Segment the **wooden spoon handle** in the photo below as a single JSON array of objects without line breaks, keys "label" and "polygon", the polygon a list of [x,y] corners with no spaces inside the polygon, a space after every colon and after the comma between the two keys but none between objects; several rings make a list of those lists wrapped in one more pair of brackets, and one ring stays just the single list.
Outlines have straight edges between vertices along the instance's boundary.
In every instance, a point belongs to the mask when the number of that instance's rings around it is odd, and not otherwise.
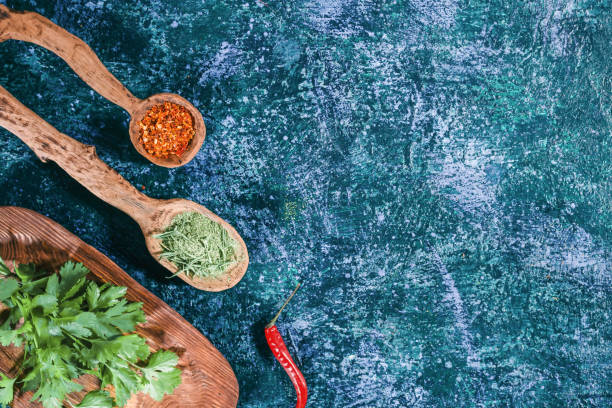
[{"label": "wooden spoon handle", "polygon": [[123,84],[111,74],[87,44],[78,38],[39,14],[32,12],[19,12],[11,10],[5,6],[0,5],[0,42],[9,39],[25,41],[37,44],[53,52],[63,59],[87,84],[105,98],[125,109],[131,115],[140,100],[132,95]]},{"label": "wooden spoon handle", "polygon": [[0,86],[0,126],[13,133],[29,146],[43,162],[50,160],[62,167],[67,173],[99,198],[129,215],[137,221],[142,227],[147,221],[155,209],[155,200],[141,193],[97,156],[95,147],[81,143],[70,137],[61,133],[21,103],[5,89]]}]

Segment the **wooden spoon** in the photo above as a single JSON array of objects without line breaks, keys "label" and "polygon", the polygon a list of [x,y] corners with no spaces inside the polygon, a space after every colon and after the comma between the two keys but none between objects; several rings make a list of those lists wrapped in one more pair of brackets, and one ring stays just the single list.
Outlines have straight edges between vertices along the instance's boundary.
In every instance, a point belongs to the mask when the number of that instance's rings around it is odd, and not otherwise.
[{"label": "wooden spoon", "polygon": [[249,260],[247,248],[241,237],[231,225],[204,207],[191,201],[183,199],[162,200],[150,198],[139,191],[98,157],[94,146],[85,145],[60,132],[21,103],[5,89],[0,86],[0,125],[13,133],[29,146],[43,163],[50,160],[56,163],[73,178],[102,200],[119,209],[134,219],[139,225],[145,237],[148,250],[157,261],[173,273],[177,273],[178,269],[174,264],[160,259],[161,249],[161,241],[153,236],[162,232],[170,223],[174,216],[186,211],[199,212],[221,225],[238,244],[236,250],[239,261],[218,278],[191,278],[181,272],[176,275],[198,289],[209,291],[221,291],[232,287],[238,283],[245,274]]},{"label": "wooden spoon", "polygon": [[[34,43],[51,51],[64,60],[76,73],[83,80],[92,88],[105,98],[126,110],[131,116],[129,130],[131,142],[139,153],[153,163],[162,166],[171,168],[181,166],[191,161],[200,149],[206,135],[206,128],[201,113],[189,102],[177,94],[165,93],[157,94],[143,100],[137,98],[118,80],[111,74],[88,45],[79,38],[73,35],[44,17],[34,12],[16,12],[0,4],[0,42],[10,39]],[[194,122],[195,135],[186,150],[179,156],[174,155],[165,159],[156,157],[148,153],[144,148],[139,139],[139,123],[150,108],[167,101],[183,106],[190,112]]]}]

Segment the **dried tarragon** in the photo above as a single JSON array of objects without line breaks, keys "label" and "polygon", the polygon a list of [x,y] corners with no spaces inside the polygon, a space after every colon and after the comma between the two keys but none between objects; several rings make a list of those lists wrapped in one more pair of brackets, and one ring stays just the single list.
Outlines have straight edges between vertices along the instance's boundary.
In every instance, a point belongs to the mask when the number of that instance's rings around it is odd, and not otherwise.
[{"label": "dried tarragon", "polygon": [[171,262],[182,272],[192,278],[217,277],[240,261],[237,255],[237,243],[220,224],[197,212],[184,212],[174,217],[171,223],[162,234],[155,236],[161,240],[162,252],[161,257]]}]

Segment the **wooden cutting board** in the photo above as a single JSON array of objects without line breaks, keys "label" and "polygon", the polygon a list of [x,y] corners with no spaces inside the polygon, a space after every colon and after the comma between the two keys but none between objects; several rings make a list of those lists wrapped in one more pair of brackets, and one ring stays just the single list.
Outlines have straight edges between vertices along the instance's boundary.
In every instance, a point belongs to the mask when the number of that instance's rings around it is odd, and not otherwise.
[{"label": "wooden cutting board", "polygon": [[[180,356],[179,367],[183,370],[182,383],[173,394],[165,397],[163,401],[157,402],[142,394],[134,395],[126,407],[133,408],[191,408],[235,408],[238,400],[238,383],[231,367],[221,353],[197,330],[170,307],[139,284],[107,257],[50,219],[33,211],[16,207],[0,207],[0,255],[5,261],[12,260],[23,263],[32,262],[54,271],[68,260],[81,262],[92,271],[93,279],[128,287],[127,299],[141,302],[148,321],[137,329],[137,333],[147,338],[152,349],[170,349]],[[18,347],[0,347],[0,371],[10,375],[16,372],[15,363],[23,352]],[[26,408],[42,407],[37,403],[30,403],[32,392],[17,395],[12,408]],[[83,376],[79,380],[87,391],[99,387],[94,376]],[[72,403],[79,402],[85,392],[69,396]]]}]

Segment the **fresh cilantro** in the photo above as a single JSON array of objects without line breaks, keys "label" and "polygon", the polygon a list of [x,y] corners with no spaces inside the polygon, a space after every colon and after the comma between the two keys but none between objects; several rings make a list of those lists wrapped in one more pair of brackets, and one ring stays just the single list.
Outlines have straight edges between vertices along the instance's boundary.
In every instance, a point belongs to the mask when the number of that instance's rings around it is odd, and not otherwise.
[{"label": "fresh cilantro", "polygon": [[126,288],[96,282],[86,279],[89,271],[83,264],[68,262],[61,267],[58,274],[49,275],[39,270],[32,264],[15,266],[13,275],[0,258],[0,301],[10,309],[0,324],[0,344],[7,346],[11,344],[24,346],[24,356],[18,377],[11,379],[0,373],[0,404],[10,404],[13,399],[13,390],[16,383],[24,391],[33,391],[33,401],[38,401],[46,408],[61,408],[67,394],[83,390],[74,380],[87,373],[100,378],[102,390],[111,385],[114,390],[114,399],[108,392],[99,390],[88,393],[76,408],[102,408],[123,407],[134,393],[143,392],[158,400],[171,393],[181,383],[181,371],[177,368],[178,358],[173,352],[162,350],[152,354],[144,338],[130,332],[146,320],[141,304],[125,300]]}]

